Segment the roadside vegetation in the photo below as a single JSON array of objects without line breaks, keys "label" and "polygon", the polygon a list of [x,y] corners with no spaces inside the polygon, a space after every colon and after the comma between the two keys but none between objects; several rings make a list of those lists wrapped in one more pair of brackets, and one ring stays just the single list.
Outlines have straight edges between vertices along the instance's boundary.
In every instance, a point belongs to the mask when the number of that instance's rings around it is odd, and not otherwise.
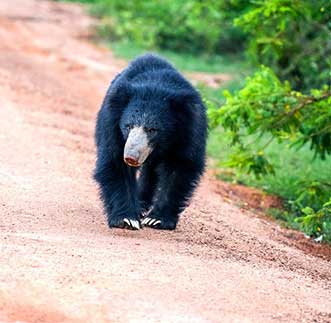
[{"label": "roadside vegetation", "polygon": [[207,106],[210,125],[208,153],[217,163],[221,179],[260,188],[284,198],[284,210],[269,210],[272,215],[290,227],[301,230],[318,241],[331,242],[331,72],[331,2],[323,0],[287,0],[253,1],[233,0],[201,1],[167,0],[163,1],[75,0],[88,4],[91,14],[99,18],[98,35],[111,46],[116,55],[130,59],[147,50],[156,51],[172,61],[175,66],[183,71],[188,71],[231,74],[233,79],[215,90],[200,85]]}]

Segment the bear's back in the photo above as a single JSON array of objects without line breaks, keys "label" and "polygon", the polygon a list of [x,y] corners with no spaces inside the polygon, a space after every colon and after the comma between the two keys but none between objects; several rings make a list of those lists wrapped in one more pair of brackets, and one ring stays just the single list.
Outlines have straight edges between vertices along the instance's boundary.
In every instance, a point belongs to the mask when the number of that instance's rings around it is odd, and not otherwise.
[{"label": "bear's back", "polygon": [[146,86],[150,88],[158,89],[166,92],[170,91],[183,90],[195,91],[191,84],[168,62],[164,59],[154,54],[145,54],[133,60],[122,75],[124,80],[134,87],[140,88]]},{"label": "bear's back", "polygon": [[133,61],[131,62],[125,72],[126,76],[127,79],[130,80],[135,78],[140,75],[140,76],[143,74],[147,74],[155,72],[162,70],[171,70],[175,71],[175,68],[168,62],[162,58],[156,55],[152,54],[145,54],[143,55],[138,57]]}]

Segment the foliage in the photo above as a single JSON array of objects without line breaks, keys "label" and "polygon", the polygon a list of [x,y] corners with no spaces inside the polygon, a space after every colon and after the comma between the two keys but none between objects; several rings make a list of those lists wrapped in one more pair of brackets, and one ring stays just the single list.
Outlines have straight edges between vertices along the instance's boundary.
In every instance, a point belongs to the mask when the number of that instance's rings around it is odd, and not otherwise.
[{"label": "foliage", "polygon": [[[207,100],[211,128],[221,125],[231,140],[234,151],[230,156],[227,166],[239,168],[243,172],[252,173],[258,177],[276,173],[273,163],[265,152],[270,144],[275,141],[279,143],[287,143],[291,149],[298,149],[308,144],[314,153],[315,158],[322,159],[330,158],[331,154],[331,95],[330,88],[326,86],[319,90],[312,90],[308,95],[293,90],[288,82],[281,82],[270,68],[264,67],[252,77],[248,78],[245,87],[235,95],[225,92],[226,102],[220,109]],[[296,208],[296,213],[302,224],[301,228],[310,235],[310,228],[320,227],[320,231],[315,232],[316,236],[329,228],[329,224],[325,225],[321,221],[325,218],[319,215],[325,213],[323,205],[331,196],[330,190],[331,182],[321,182],[317,180],[301,182],[300,189],[297,189],[292,206]],[[307,206],[312,210],[308,215]],[[331,167],[328,174],[330,179],[331,171]],[[327,216],[325,221],[330,221]]]},{"label": "foliage", "polygon": [[256,64],[263,64],[272,68],[278,77],[282,80],[289,80],[294,89],[307,91],[311,88],[317,88],[324,84],[330,83],[331,57],[331,21],[330,17],[331,9],[331,2],[324,0],[252,0],[248,1],[240,0],[170,0],[156,1],[134,0],[123,1],[117,0],[71,0],[91,4],[91,12],[102,20],[99,26],[99,33],[105,38],[130,42],[146,49],[168,49],[178,52],[217,54],[224,53],[243,52],[248,43],[248,57]]},{"label": "foliage", "polygon": [[[312,90],[309,95],[305,95],[299,92],[292,90],[288,82],[282,83],[269,68],[263,67],[253,77],[248,78],[246,86],[235,95],[233,95],[229,92],[224,93],[227,99],[226,105],[219,109],[209,109],[209,115],[211,122],[211,126],[221,123],[225,129],[229,130],[232,137],[233,144],[239,145],[240,150],[246,154],[247,146],[243,147],[241,138],[246,137],[255,133],[261,136],[268,134],[272,136],[270,140],[275,140],[282,141],[287,140],[291,141],[291,145],[299,147],[309,142],[317,157],[324,159],[327,155],[331,155],[331,94],[327,86],[321,90]],[[261,167],[255,173],[256,175],[260,173],[267,173],[272,169],[268,169]],[[263,151],[259,151],[254,158],[258,160],[263,159]],[[238,158],[245,160],[248,158],[239,153]],[[258,162],[268,167],[268,162]]]},{"label": "foliage", "polygon": [[204,1],[192,0],[169,0],[159,1],[129,0],[125,1],[117,0],[94,0],[91,9],[93,14],[101,18],[102,23],[100,29],[102,35],[114,40],[130,41],[145,48],[158,48],[184,52],[194,52],[215,53],[239,51],[243,49],[245,37],[244,32],[232,24],[233,19],[251,5],[245,0],[208,0]]},{"label": "foliage", "polygon": [[[264,154],[269,162],[273,166],[275,173],[270,173],[266,175],[257,177],[252,172],[249,174],[243,170],[241,172],[236,168],[227,168],[228,164],[229,156],[234,155],[238,147],[231,144],[231,138],[229,138],[229,133],[220,127],[210,130],[208,144],[208,154],[214,161],[214,165],[219,168],[219,177],[235,183],[240,183],[248,186],[261,188],[268,193],[280,196],[286,201],[295,201],[298,197],[310,183],[326,183],[330,182],[331,165],[331,158],[327,158],[323,160],[319,158],[314,158],[314,154],[310,149],[308,144],[299,149],[293,149],[287,141],[279,143],[276,139],[268,144],[264,150]],[[270,137],[264,137],[254,144],[260,146],[255,148],[258,152],[270,139]],[[245,145],[251,145],[257,135],[253,135],[243,139]],[[303,205],[310,205],[309,201],[306,197],[302,202]],[[323,185],[323,191],[327,193],[327,186]]]},{"label": "foliage", "polygon": [[310,207],[300,208],[297,204],[292,202],[288,204],[288,208],[285,212],[278,209],[270,209],[269,212],[273,217],[284,222],[287,227],[303,231],[309,236],[313,237],[316,241],[320,242],[322,241],[331,243],[331,199],[327,202],[317,211]]},{"label": "foliage", "polygon": [[[236,25],[242,27],[248,34],[250,56],[258,63],[266,64],[252,77],[247,79],[246,86],[234,95],[225,92],[226,102],[219,110],[209,103],[209,116],[212,126],[222,126],[231,139],[234,148],[227,165],[248,173],[253,173],[257,178],[274,175],[279,170],[274,167],[273,161],[265,152],[273,142],[286,143],[290,149],[299,149],[307,144],[314,153],[314,158],[324,160],[331,157],[331,44],[330,38],[331,24],[330,20],[331,4],[324,1],[292,0],[273,0],[269,1],[255,1],[252,8],[236,19]],[[326,181],[310,178],[297,183],[293,198],[289,203],[287,218],[295,217],[297,226],[308,234],[331,242],[330,228],[331,224],[329,200],[331,196],[331,168],[327,171],[328,177]]]},{"label": "foliage", "polygon": [[331,66],[331,2],[323,0],[273,0],[267,1],[255,0],[253,8],[242,15],[235,20],[235,24],[243,28],[248,34],[250,56],[255,62],[264,64],[272,68],[279,77],[283,80],[289,80],[294,88],[306,90],[322,86],[324,84],[330,84]]},{"label": "foliage", "polygon": [[331,242],[331,199],[324,204],[322,208],[317,211],[310,207],[306,207],[302,209],[303,216],[299,216],[295,221],[300,224],[301,229],[309,235],[315,237],[317,237],[318,241],[323,241]]}]

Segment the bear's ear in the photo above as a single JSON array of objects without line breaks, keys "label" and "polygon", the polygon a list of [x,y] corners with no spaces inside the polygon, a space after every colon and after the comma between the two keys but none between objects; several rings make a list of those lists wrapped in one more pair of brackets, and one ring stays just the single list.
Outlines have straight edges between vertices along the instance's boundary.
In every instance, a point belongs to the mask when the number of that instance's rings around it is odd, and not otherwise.
[{"label": "bear's ear", "polygon": [[182,90],[172,94],[169,99],[170,99],[170,104],[172,108],[180,110],[185,110],[190,109],[190,105],[191,107],[197,100],[197,94],[192,91],[186,91]]},{"label": "bear's ear", "polygon": [[112,84],[109,89],[107,93],[106,98],[111,108],[123,108],[127,105],[130,100],[132,96],[132,89],[129,83],[125,82],[121,81],[123,82],[115,82],[115,84]]}]

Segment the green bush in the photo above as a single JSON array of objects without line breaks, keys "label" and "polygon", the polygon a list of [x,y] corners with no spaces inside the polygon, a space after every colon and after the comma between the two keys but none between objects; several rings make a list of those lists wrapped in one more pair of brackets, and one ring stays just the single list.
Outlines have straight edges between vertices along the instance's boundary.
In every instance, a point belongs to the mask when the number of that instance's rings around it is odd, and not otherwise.
[{"label": "green bush", "polygon": [[169,0],[159,1],[129,0],[125,1],[115,0],[110,1],[104,0],[95,0],[91,9],[93,14],[101,18],[101,27],[102,35],[114,40],[131,41],[146,48],[158,48],[184,52],[207,53],[216,53],[242,50],[245,38],[244,32],[232,24],[232,19],[248,7],[247,1],[239,0],[208,0],[204,1],[192,0]]},{"label": "green bush", "polygon": [[250,58],[257,63],[261,63],[272,68],[281,79],[290,81],[293,88],[308,91],[312,88],[320,87],[325,84],[330,84],[331,80],[331,40],[330,36],[331,32],[331,1],[319,0],[271,0],[269,1],[254,1],[254,7],[236,19],[235,24],[239,27],[241,27],[248,33],[249,53]]},{"label": "green bush", "polygon": [[[317,157],[324,159],[331,154],[331,98],[330,89],[327,85],[321,90],[311,90],[309,96],[293,90],[288,82],[282,83],[273,72],[270,68],[263,67],[252,77],[247,79],[246,86],[235,95],[225,91],[226,100],[226,104],[220,109],[209,108],[210,124],[213,126],[220,124],[231,132],[233,144],[240,144],[240,149],[243,153],[247,146],[243,147],[241,139],[254,134],[258,134],[259,136],[270,135],[270,141],[276,139],[279,141],[290,140],[292,146],[300,147],[309,142]],[[262,166],[255,171],[256,174],[267,173],[268,169],[262,167],[269,164],[261,161],[262,157],[262,150],[255,157]],[[238,158],[243,154],[238,152]]]},{"label": "green bush", "polygon": [[299,224],[303,231],[305,231],[309,236],[317,237],[318,241],[324,240],[331,243],[331,199],[324,204],[322,208],[317,211],[310,207],[306,207],[302,209],[303,216],[299,216],[295,221]]},{"label": "green bush", "polygon": [[[281,82],[271,69],[264,67],[252,77],[247,79],[246,86],[235,95],[225,92],[226,102],[220,109],[207,100],[209,118],[211,127],[216,127],[221,125],[231,139],[233,150],[226,165],[230,167],[235,167],[243,172],[252,173],[257,177],[273,174],[277,171],[266,153],[268,146],[275,141],[279,143],[286,143],[293,149],[298,149],[308,144],[317,159],[331,158],[331,94],[330,89],[327,85],[320,90],[312,90],[308,95],[293,90],[288,82]],[[326,204],[331,197],[331,167],[329,173],[329,181],[309,180],[300,182],[299,188],[294,193],[294,200],[290,201],[288,211],[297,218],[297,226],[308,234],[326,241],[331,241],[330,228],[331,224],[330,213],[330,204]]]},{"label": "green bush", "polygon": [[[226,103],[219,108],[208,101],[210,123],[212,127],[221,126],[231,139],[233,151],[226,164],[231,167],[235,167],[243,172],[255,174],[256,178],[270,176],[281,170],[275,168],[273,160],[265,153],[272,142],[285,143],[293,150],[309,145],[316,159],[326,159],[331,157],[331,49],[331,22],[330,18],[331,2],[319,0],[271,0],[269,1],[254,1],[254,5],[235,20],[236,25],[243,28],[248,33],[249,55],[256,63],[265,64],[253,77],[247,79],[246,86],[234,95],[226,92]],[[296,187],[283,218],[308,234],[320,240],[331,241],[331,218],[330,214],[331,198],[331,168],[326,181],[310,177],[292,186]]]}]

